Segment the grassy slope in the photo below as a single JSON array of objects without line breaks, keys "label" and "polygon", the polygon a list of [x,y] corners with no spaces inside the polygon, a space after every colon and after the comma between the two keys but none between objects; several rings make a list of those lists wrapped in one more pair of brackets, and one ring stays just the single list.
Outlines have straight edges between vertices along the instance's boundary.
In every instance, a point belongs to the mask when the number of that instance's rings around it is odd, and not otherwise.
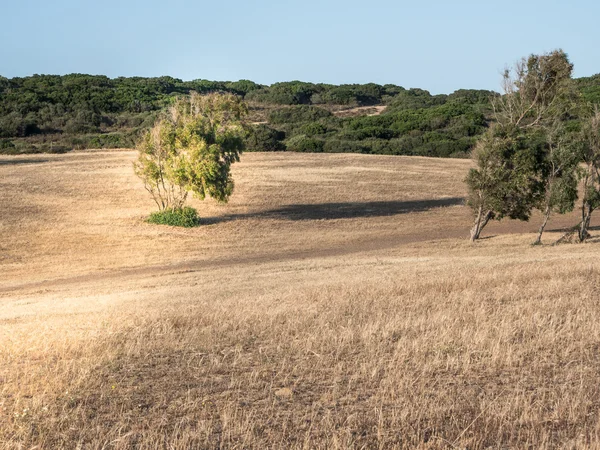
[{"label": "grassy slope", "polygon": [[[183,230],[144,224],[143,217],[153,206],[131,171],[132,152],[101,152],[0,159],[1,201],[3,230],[0,295],[0,448],[30,447],[145,448],[218,448],[334,448],[365,447],[403,448],[599,447],[598,347],[600,343],[597,244],[529,247],[537,224],[491,224],[487,238],[475,245],[466,243],[470,214],[459,202],[469,161],[344,155],[249,154],[236,168],[237,191],[230,205],[196,204],[207,219],[205,227]],[[552,221],[550,230],[577,220],[570,217]]]}]

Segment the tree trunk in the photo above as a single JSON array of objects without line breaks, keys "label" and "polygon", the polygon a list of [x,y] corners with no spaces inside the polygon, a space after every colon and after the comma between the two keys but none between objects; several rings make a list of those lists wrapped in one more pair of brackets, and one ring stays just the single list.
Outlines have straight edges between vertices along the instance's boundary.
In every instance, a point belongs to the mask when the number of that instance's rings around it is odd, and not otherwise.
[{"label": "tree trunk", "polygon": [[478,239],[479,239],[481,232],[487,224],[492,217],[494,212],[490,211],[484,212],[482,207],[479,207],[477,216],[475,220],[474,224],[471,230],[471,236],[470,240],[473,242]]},{"label": "tree trunk", "polygon": [[580,243],[584,242],[589,236],[589,232],[588,231],[590,223],[592,211],[593,211],[591,205],[589,201],[585,201],[582,207],[582,220],[579,231],[578,235]]},{"label": "tree trunk", "polygon": [[542,223],[539,229],[537,237],[533,245],[539,245],[543,242],[541,242],[542,235],[547,224],[551,211],[550,207],[548,206],[547,205],[544,214],[544,218]]}]

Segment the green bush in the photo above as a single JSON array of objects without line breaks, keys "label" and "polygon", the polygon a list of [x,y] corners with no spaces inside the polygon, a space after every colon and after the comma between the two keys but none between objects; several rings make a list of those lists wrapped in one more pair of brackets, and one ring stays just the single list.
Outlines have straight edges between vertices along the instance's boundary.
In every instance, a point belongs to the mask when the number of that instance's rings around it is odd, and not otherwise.
[{"label": "green bush", "polygon": [[247,95],[248,93],[262,88],[262,86],[252,81],[248,80],[241,80],[234,82],[229,82],[225,84],[226,89],[238,95],[243,96]]},{"label": "green bush", "polygon": [[0,154],[14,155],[23,154],[31,154],[42,153],[42,151],[36,146],[27,142],[21,141],[14,141],[9,144],[13,145],[5,144],[4,148],[0,148]]},{"label": "green bush", "polygon": [[90,136],[87,143],[87,148],[132,148],[135,144],[135,138],[131,135],[127,135],[122,133],[116,132],[117,133],[98,134],[100,135]]},{"label": "green bush", "polygon": [[282,151],[286,149],[286,145],[282,142],[287,135],[283,132],[275,129],[263,124],[253,126],[249,129],[246,138],[246,151]]},{"label": "green bush", "polygon": [[386,139],[388,140],[397,137],[398,133],[393,130],[380,126],[366,126],[360,129],[354,130],[345,130],[340,134],[340,138],[350,140],[364,140],[369,138]]},{"label": "green bush", "polygon": [[448,96],[448,101],[462,101],[471,104],[479,104],[490,105],[491,99],[497,97],[499,94],[493,91],[486,90],[464,89],[459,89],[454,92]]},{"label": "green bush", "polygon": [[5,139],[0,139],[0,150],[6,150],[13,149],[15,146],[12,141]]},{"label": "green bush", "polygon": [[83,150],[89,148],[88,146],[88,142],[89,140],[84,137],[76,136],[74,136],[69,139],[68,140],[69,145],[75,150]]},{"label": "green bush", "polygon": [[[362,85],[353,84],[333,86],[319,95],[319,102],[340,105],[354,105],[358,106],[375,105],[380,103],[383,95],[388,93],[387,89],[379,85],[372,83]],[[396,91],[392,88],[389,93]]]},{"label": "green bush", "polygon": [[426,90],[413,88],[398,93],[398,94],[390,99],[388,109],[389,112],[395,111],[412,110],[425,108],[429,108],[445,104],[447,100],[447,96],[442,94],[433,96]]},{"label": "green bush", "polygon": [[249,101],[285,105],[291,105],[310,104],[312,97],[323,90],[323,85],[316,85],[312,83],[308,83],[299,81],[286,82],[276,83],[270,86],[266,86],[251,91],[246,95],[245,99]]},{"label": "green bush", "polygon": [[184,227],[194,227],[200,225],[200,218],[198,215],[197,210],[191,207],[185,207],[178,209],[171,209],[152,213],[149,217],[147,221],[154,224],[166,225]]},{"label": "green bush", "polygon": [[300,133],[312,137],[312,136],[323,135],[327,133],[327,128],[322,124],[318,122],[310,122],[300,127]]},{"label": "green bush", "polygon": [[289,139],[286,143],[287,149],[291,151],[300,152],[323,152],[324,148],[325,141],[318,139],[308,137],[305,135],[298,135]]},{"label": "green bush", "polygon": [[586,100],[594,104],[600,104],[600,74],[597,74],[590,77],[576,79],[575,83],[581,93]]},{"label": "green bush", "polygon": [[344,140],[334,139],[328,139],[324,144],[323,151],[327,153],[371,153],[371,149],[369,145],[364,142]]}]

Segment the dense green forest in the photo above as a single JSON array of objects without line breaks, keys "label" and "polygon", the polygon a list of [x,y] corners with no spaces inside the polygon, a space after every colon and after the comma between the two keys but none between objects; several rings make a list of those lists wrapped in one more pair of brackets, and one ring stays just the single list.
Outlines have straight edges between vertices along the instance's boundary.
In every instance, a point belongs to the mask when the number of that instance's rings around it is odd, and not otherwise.
[{"label": "dense green forest", "polygon": [[[250,104],[252,126],[248,130],[247,150],[264,151],[341,152],[462,157],[466,156],[477,138],[487,128],[491,115],[490,99],[497,93],[480,90],[459,90],[449,95],[432,95],[423,89],[406,89],[400,86],[371,84],[341,85],[316,84],[297,81],[277,83],[267,87],[250,81],[222,82],[204,80],[184,81],[170,77],[150,78],[133,77],[112,79],[102,76],[73,74],[64,76],[44,75],[9,79],[0,77],[0,153],[61,152],[73,149],[133,147],[142,130],[149,128],[161,111],[173,102],[176,97],[195,91],[201,93],[221,91],[234,93],[243,97]],[[577,87],[589,101],[600,104],[600,75],[576,80]],[[375,110],[374,106],[385,106],[385,111]]]}]

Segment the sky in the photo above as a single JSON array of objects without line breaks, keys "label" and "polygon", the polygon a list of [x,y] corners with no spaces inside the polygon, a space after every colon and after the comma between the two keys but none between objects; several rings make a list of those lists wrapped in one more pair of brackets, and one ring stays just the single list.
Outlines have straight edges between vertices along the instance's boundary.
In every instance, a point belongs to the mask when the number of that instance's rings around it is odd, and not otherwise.
[{"label": "sky", "polygon": [[461,88],[499,90],[501,71],[523,56],[561,48],[569,54],[576,78],[600,73],[600,46],[596,44],[597,20],[600,15],[600,2],[593,0],[556,1],[552,0],[454,1],[348,0],[220,0],[207,1],[161,0],[0,0],[3,23],[0,29],[0,75],[8,77],[48,74],[84,73],[116,76],[171,76],[185,80],[203,79],[228,80],[249,79],[262,84],[295,80],[336,84],[373,82],[426,89],[434,94],[449,93]]}]

